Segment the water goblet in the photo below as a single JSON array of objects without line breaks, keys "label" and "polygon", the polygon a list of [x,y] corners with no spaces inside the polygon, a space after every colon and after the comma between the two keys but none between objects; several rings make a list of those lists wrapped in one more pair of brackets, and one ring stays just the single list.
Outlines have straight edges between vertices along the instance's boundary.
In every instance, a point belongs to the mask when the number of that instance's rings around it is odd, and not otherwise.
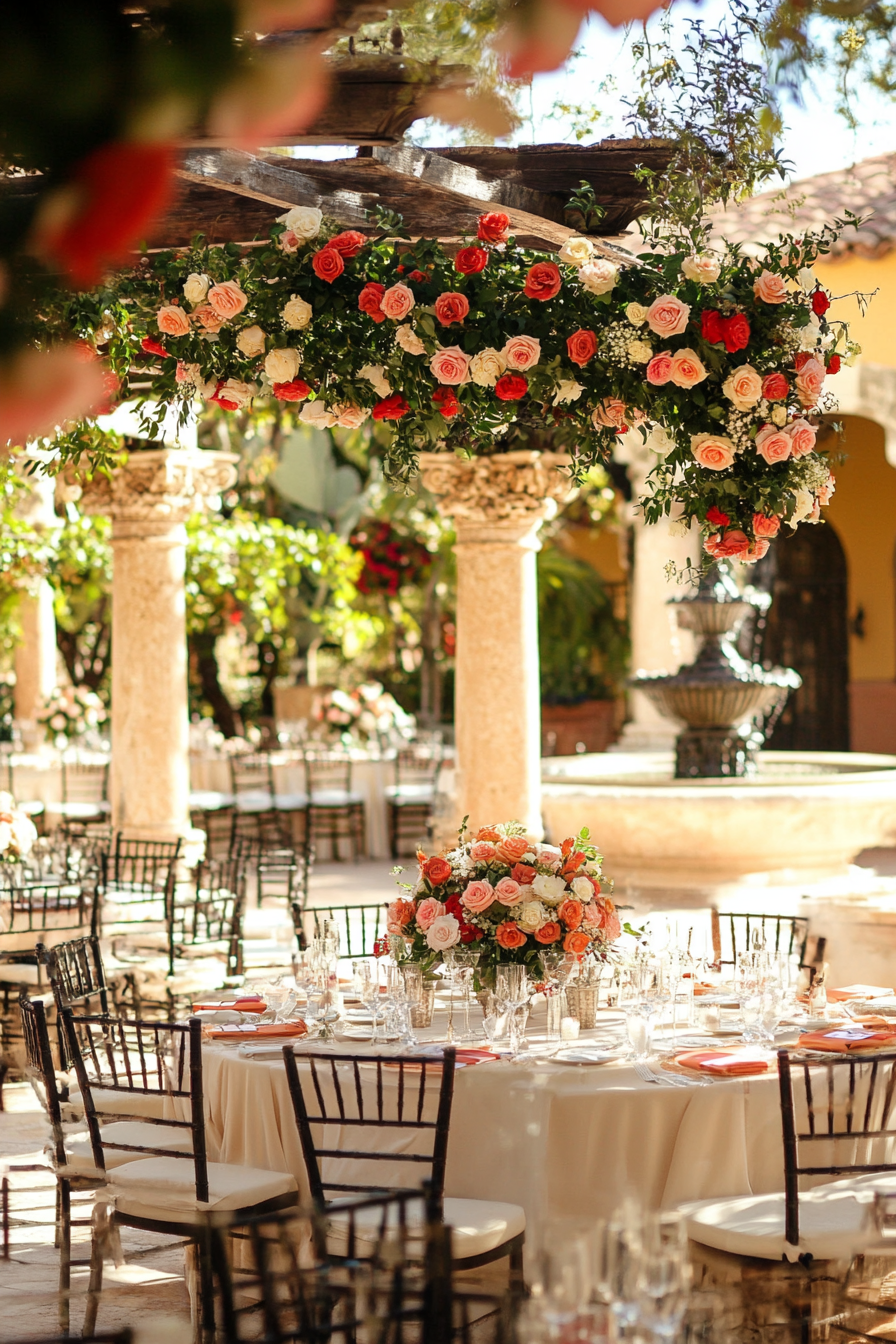
[{"label": "water goblet", "polygon": [[448,1011],[448,1017],[445,1040],[449,1045],[456,1042],[456,1035],[453,1024],[455,991],[457,982],[458,965],[456,961],[456,948],[448,948],[443,951],[443,976],[449,988]]},{"label": "water goblet", "polygon": [[515,1059],[519,1054],[521,1042],[521,1033],[518,1013],[529,1001],[529,988],[525,965],[515,963],[508,963],[496,966],[495,998],[500,1010],[509,1015],[510,1035],[510,1056]]},{"label": "water goblet", "polygon": [[475,970],[478,965],[481,953],[478,949],[466,947],[453,949],[455,966],[459,977],[463,993],[462,1003],[463,1011],[463,1028],[460,1039],[466,1041],[475,1040],[475,1034],[472,1030],[470,1018],[472,981]]}]

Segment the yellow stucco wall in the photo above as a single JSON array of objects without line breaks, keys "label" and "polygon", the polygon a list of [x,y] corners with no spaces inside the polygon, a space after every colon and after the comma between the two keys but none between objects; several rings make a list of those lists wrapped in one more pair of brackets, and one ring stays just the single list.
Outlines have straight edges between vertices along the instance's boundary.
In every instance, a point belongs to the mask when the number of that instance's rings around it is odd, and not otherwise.
[{"label": "yellow stucco wall", "polygon": [[[896,302],[896,249],[879,259],[851,256],[818,263],[815,268],[819,280],[834,296],[850,294],[854,291],[866,293],[879,291],[862,317],[855,298],[844,298],[833,304],[830,315],[847,320],[851,331],[862,347],[864,359],[876,363],[896,366],[896,325],[894,321],[894,306]],[[836,377],[830,381],[836,391]]]}]

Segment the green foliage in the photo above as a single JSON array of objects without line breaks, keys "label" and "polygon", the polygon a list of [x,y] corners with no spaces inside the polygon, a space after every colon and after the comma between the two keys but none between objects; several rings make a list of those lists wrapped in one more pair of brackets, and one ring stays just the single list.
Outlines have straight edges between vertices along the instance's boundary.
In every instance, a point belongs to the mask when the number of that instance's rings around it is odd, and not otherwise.
[{"label": "green foliage", "polygon": [[586,699],[610,699],[619,693],[628,669],[629,644],[625,624],[615,616],[612,599],[601,577],[592,566],[570,554],[559,545],[548,543],[537,555],[539,619],[539,647],[542,701],[549,704],[572,703]]},{"label": "green foliage", "polygon": [[74,686],[84,686],[108,696],[108,681],[111,651],[111,586],[112,568],[111,523],[106,517],[72,515],[54,534],[52,548],[48,557],[47,578],[53,588],[58,644]]}]

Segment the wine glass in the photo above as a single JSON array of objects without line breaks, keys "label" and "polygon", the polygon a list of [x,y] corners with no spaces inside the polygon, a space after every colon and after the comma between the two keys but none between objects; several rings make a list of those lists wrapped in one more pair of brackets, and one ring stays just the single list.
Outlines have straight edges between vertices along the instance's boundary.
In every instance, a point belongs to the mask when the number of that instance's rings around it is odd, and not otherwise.
[{"label": "wine glass", "polygon": [[456,948],[448,948],[443,951],[443,976],[449,987],[448,1012],[448,1017],[445,1040],[449,1044],[456,1043],[456,1035],[453,1022],[455,989],[457,982],[458,964],[456,960]]},{"label": "wine glass", "polygon": [[475,1040],[475,1034],[471,1029],[470,1015],[471,1003],[471,991],[474,972],[478,965],[481,953],[479,949],[467,947],[458,947],[453,949],[454,961],[461,984],[463,992],[462,1004],[463,1008],[463,1028],[460,1039],[466,1041]]},{"label": "wine glass", "polygon": [[525,966],[517,963],[509,963],[496,966],[495,998],[500,1010],[509,1014],[510,1036],[510,1058],[516,1058],[520,1051],[521,1033],[518,1011],[529,1002],[529,988]]},{"label": "wine glass", "polygon": [[359,996],[363,1005],[371,1015],[372,1025],[371,1044],[379,1044],[378,1032],[379,1022],[378,1010],[380,1005],[379,982],[379,962],[372,962],[361,963],[359,967]]}]

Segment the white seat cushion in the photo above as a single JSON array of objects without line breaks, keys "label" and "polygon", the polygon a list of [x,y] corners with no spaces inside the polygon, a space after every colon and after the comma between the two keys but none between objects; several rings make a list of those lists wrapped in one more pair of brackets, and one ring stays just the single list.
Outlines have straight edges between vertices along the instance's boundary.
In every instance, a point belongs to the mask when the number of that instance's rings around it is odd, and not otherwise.
[{"label": "white seat cushion", "polygon": [[[0,962],[0,983],[6,984],[10,983],[37,987],[42,983],[41,967],[36,964],[21,962]],[[37,935],[32,933],[28,936],[32,941],[36,940]]]},{"label": "white seat cushion", "polygon": [[307,795],[303,793],[277,793],[274,798],[274,805],[276,810],[287,811],[299,811],[307,809],[309,803],[309,799]]},{"label": "white seat cushion", "polygon": [[397,786],[388,786],[385,790],[385,795],[390,802],[398,806],[407,805],[413,805],[420,806],[432,803],[434,796],[432,784],[421,783],[419,784],[405,784]]},{"label": "white seat cushion", "polygon": [[248,792],[236,794],[235,803],[237,811],[252,813],[272,810],[274,806],[273,794],[265,791]]},{"label": "white seat cushion", "polygon": [[208,1163],[209,1200],[199,1204],[195,1194],[193,1163],[181,1159],[152,1157],[128,1162],[115,1168],[110,1174],[109,1188],[114,1197],[116,1209],[123,1214],[169,1222],[190,1221],[197,1213],[212,1209],[225,1210],[245,1209],[284,1195],[297,1194],[295,1177],[283,1173],[217,1163]]},{"label": "white seat cushion", "polygon": [[[102,1126],[103,1139],[109,1142],[118,1142],[134,1146],[158,1148],[173,1152],[192,1153],[192,1138],[190,1130],[152,1124],[141,1121],[121,1121]],[[85,1133],[72,1136],[66,1142],[67,1166],[80,1174],[89,1175],[95,1171],[93,1155],[89,1134]],[[136,1155],[126,1150],[104,1148],[104,1162],[107,1170],[135,1160]]]},{"label": "white seat cushion", "polygon": [[[507,1203],[445,1197],[444,1202],[444,1223],[452,1228],[452,1255],[455,1261],[487,1254],[525,1231],[526,1223],[525,1213],[522,1207]],[[372,1208],[358,1212],[355,1219],[356,1253],[362,1255],[373,1251],[382,1221],[382,1209]],[[338,1202],[328,1214],[328,1246],[333,1254],[344,1254],[347,1246],[349,1223],[348,1216],[338,1213]],[[420,1201],[411,1201],[407,1206],[407,1227],[412,1230],[422,1226],[425,1220],[425,1205]],[[390,1218],[390,1223],[397,1225],[397,1215]]]},{"label": "white seat cushion", "polygon": [[191,810],[202,811],[212,811],[232,807],[234,803],[234,794],[212,791],[192,791],[189,796],[189,806]]},{"label": "white seat cushion", "polygon": [[363,796],[358,793],[335,789],[312,790],[310,800],[311,806],[330,807],[341,807],[363,803]]},{"label": "white seat cushion", "polygon": [[109,813],[112,807],[109,802],[104,800],[98,800],[94,802],[48,802],[45,806],[47,814],[56,814],[76,820],[87,820],[97,815]]},{"label": "white seat cushion", "polygon": [[[144,1093],[93,1087],[92,1092],[94,1105],[100,1120],[104,1111],[115,1113],[158,1118],[166,1118],[166,1106],[169,1101],[167,1094],[160,1092],[150,1092]],[[74,1113],[82,1113],[84,1108],[79,1088],[73,1085],[69,1091],[68,1104]]]},{"label": "white seat cushion", "polygon": [[45,805],[42,801],[36,800],[17,801],[16,807],[30,817],[41,815],[45,809]]}]

